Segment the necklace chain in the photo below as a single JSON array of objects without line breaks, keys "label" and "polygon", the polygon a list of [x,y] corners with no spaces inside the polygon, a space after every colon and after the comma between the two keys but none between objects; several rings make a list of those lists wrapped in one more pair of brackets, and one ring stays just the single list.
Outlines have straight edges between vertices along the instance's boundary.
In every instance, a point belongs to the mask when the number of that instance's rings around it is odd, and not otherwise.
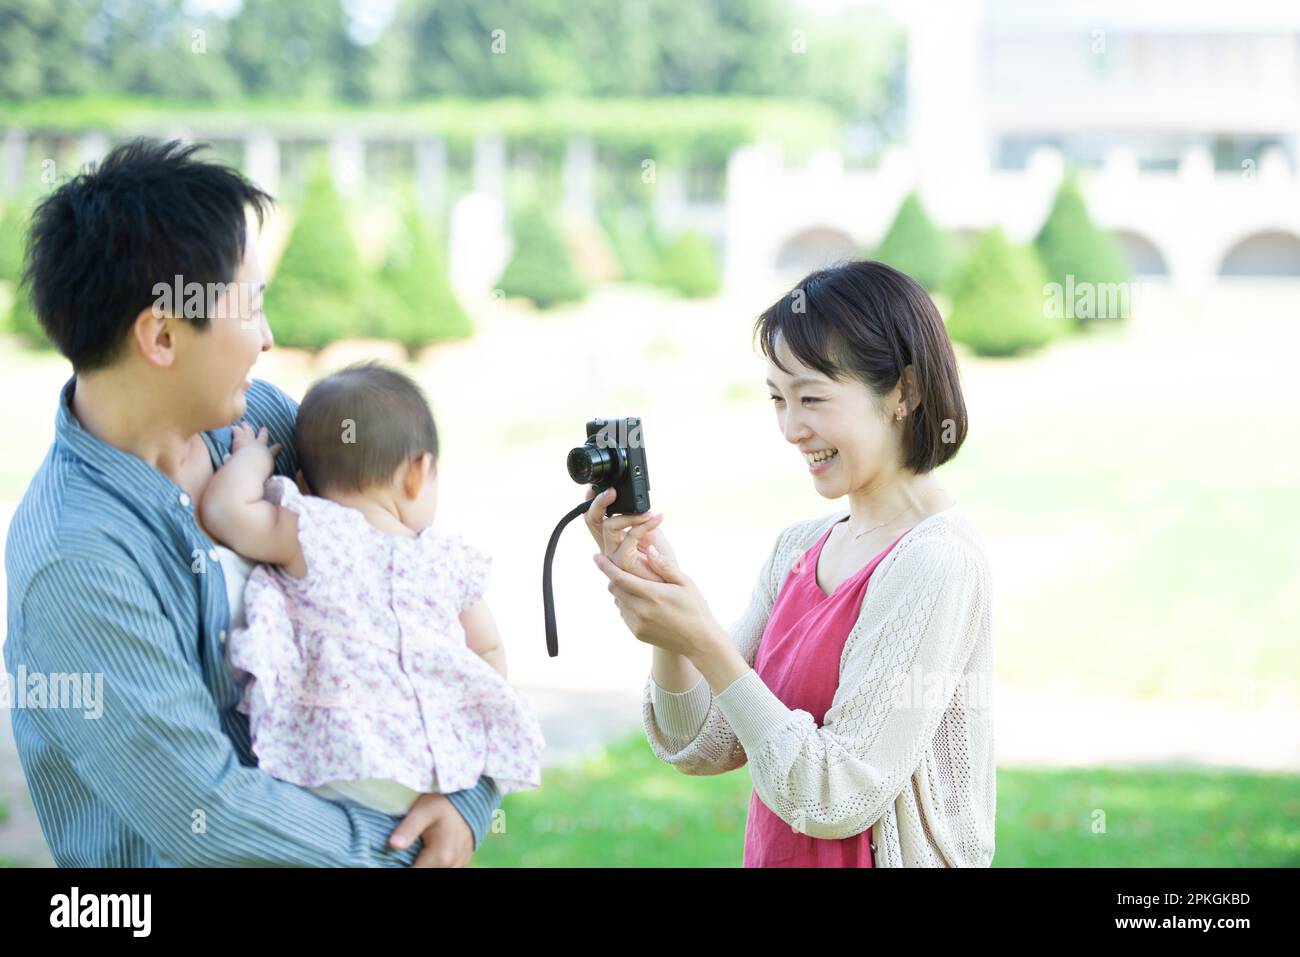
[{"label": "necklace chain", "polygon": [[[909,505],[888,521],[879,524],[858,533],[853,533],[850,526],[850,531],[853,537],[854,541],[856,541],[870,532],[893,523],[903,514],[904,514],[914,506]],[[946,495],[947,493],[945,489],[941,489]]]}]

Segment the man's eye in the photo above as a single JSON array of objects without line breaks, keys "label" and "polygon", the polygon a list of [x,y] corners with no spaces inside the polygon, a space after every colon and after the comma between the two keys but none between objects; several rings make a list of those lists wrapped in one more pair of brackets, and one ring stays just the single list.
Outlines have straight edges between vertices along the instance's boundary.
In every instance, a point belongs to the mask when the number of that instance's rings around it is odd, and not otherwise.
[{"label": "man's eye", "polygon": [[818,402],[822,401],[820,398],[806,397],[802,400],[805,402]]},{"label": "man's eye", "polygon": [[775,402],[779,402],[783,401],[782,397],[773,395],[768,397]]}]

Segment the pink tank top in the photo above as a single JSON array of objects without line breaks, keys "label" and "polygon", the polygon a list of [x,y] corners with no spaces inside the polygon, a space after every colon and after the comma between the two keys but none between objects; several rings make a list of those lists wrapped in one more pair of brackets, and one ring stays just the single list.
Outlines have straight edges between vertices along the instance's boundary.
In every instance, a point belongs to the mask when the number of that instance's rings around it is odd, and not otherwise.
[{"label": "pink tank top", "polygon": [[[857,620],[872,572],[907,531],[827,596],[817,582],[816,569],[821,551],[834,526],[792,566],[775,602],[759,646],[754,667],[760,678],[787,707],[810,712],[820,728],[838,687],[840,662],[845,642]],[[844,839],[819,839],[800,832],[770,810],[759,798],[756,791],[751,794],[744,849],[744,867],[873,867],[871,828]]]}]

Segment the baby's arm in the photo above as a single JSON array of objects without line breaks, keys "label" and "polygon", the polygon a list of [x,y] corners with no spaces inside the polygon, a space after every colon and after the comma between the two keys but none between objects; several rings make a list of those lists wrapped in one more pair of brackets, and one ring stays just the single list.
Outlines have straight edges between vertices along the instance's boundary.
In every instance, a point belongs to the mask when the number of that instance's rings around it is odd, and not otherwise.
[{"label": "baby's arm", "polygon": [[229,548],[253,561],[279,565],[292,577],[303,578],[308,570],[299,544],[296,513],[263,499],[265,483],[274,470],[275,455],[281,446],[267,446],[268,434],[265,425],[256,436],[250,427],[241,422],[235,426],[232,436],[232,454],[210,480],[200,502],[200,513],[204,525]]},{"label": "baby's arm", "polygon": [[507,669],[505,652],[494,617],[484,600],[479,600],[461,613],[460,619],[466,635],[468,647],[494,667],[503,677],[507,677]]}]

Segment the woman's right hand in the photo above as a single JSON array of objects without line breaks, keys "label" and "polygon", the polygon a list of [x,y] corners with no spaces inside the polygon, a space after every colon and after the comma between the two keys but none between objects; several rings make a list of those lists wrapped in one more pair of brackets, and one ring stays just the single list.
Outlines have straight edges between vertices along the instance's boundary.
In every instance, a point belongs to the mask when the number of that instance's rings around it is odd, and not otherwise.
[{"label": "woman's right hand", "polygon": [[648,565],[645,550],[653,542],[660,551],[672,557],[671,548],[662,536],[652,539],[652,534],[662,521],[664,514],[655,512],[636,514],[606,516],[606,510],[615,497],[615,489],[607,489],[598,496],[594,496],[594,486],[588,486],[584,500],[592,501],[584,516],[586,525],[594,540],[603,553],[617,561],[615,555],[629,534],[637,540],[628,560],[633,564],[625,570],[648,580],[661,582],[666,581]]}]

